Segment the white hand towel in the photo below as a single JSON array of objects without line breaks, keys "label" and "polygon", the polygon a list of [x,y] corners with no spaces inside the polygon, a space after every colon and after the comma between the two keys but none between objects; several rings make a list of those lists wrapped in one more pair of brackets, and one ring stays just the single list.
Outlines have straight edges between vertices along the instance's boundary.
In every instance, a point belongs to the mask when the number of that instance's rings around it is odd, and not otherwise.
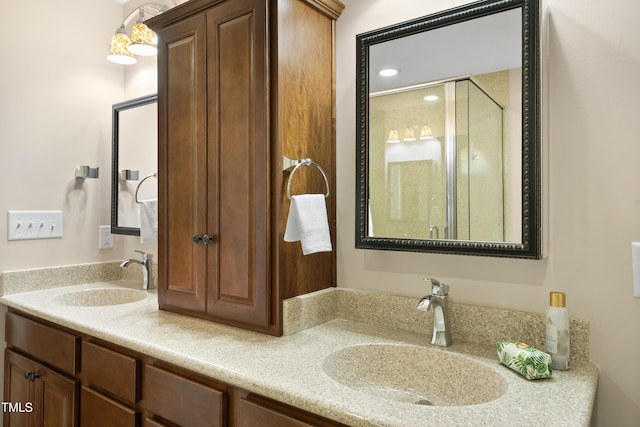
[{"label": "white hand towel", "polygon": [[157,241],[158,227],[158,199],[150,199],[140,201],[140,237],[141,243],[148,243]]},{"label": "white hand towel", "polygon": [[305,194],[292,197],[284,238],[285,241],[290,242],[300,241],[304,255],[320,252],[328,252],[332,251],[332,247],[324,195],[320,194]]}]

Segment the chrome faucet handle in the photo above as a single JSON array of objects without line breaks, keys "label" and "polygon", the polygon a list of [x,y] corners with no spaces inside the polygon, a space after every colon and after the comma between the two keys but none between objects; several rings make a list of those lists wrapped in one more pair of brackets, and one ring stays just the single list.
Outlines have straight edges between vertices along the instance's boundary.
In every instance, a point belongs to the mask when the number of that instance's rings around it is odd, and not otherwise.
[{"label": "chrome faucet handle", "polygon": [[142,260],[145,261],[153,258],[153,255],[148,253],[144,251],[138,250],[134,250],[134,252],[140,253],[142,256]]},{"label": "chrome faucet handle", "polygon": [[441,282],[436,279],[428,277],[425,277],[424,280],[426,281],[430,281],[432,286],[432,295],[439,296],[447,296],[449,292],[449,286]]}]

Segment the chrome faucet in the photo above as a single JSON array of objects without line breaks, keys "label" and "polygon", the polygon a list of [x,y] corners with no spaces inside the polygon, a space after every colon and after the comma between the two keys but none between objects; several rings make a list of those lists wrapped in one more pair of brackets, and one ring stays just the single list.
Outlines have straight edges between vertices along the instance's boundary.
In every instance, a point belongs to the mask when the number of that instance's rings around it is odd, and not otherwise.
[{"label": "chrome faucet", "polygon": [[452,340],[448,325],[448,298],[449,286],[435,279],[427,277],[423,280],[431,282],[432,289],[432,293],[421,298],[417,306],[417,310],[428,311],[432,305],[433,307],[434,316],[433,333],[431,344],[437,346],[447,347],[452,344]]},{"label": "chrome faucet", "polygon": [[153,289],[152,276],[152,261],[153,255],[139,250],[134,250],[142,255],[142,260],[134,259],[127,259],[123,261],[120,265],[121,269],[127,267],[132,263],[140,264],[142,269],[143,278],[142,283],[142,289]]}]

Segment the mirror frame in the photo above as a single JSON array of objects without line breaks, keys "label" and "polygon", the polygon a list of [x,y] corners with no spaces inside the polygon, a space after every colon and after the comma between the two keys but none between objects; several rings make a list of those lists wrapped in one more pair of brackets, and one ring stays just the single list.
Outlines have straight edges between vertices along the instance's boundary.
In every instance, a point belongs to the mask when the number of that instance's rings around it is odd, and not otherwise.
[{"label": "mirror frame", "polygon": [[[359,249],[371,249],[503,257],[537,259],[542,258],[541,225],[541,178],[540,61],[539,0],[486,0],[465,5],[365,33],[356,35],[357,63],[357,94],[356,117],[357,122],[356,183],[356,226],[355,247]],[[368,183],[367,178],[368,169],[369,107],[369,48],[375,44],[521,7],[522,9],[522,200],[522,242],[500,242],[390,238],[367,236]]]},{"label": "mirror frame", "polygon": [[111,169],[112,173],[111,180],[111,233],[127,235],[140,236],[140,229],[136,227],[127,227],[119,226],[117,221],[118,209],[119,168],[119,164],[118,160],[119,156],[119,114],[123,111],[157,102],[158,97],[156,93],[149,95],[113,104],[112,109],[112,165]]}]

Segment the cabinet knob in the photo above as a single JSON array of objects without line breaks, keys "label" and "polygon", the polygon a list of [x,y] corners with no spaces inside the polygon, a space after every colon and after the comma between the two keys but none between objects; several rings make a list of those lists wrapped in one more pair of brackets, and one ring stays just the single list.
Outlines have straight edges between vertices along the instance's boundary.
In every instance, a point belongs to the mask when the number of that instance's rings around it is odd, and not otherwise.
[{"label": "cabinet knob", "polygon": [[201,242],[206,245],[214,241],[214,237],[207,234],[201,235],[203,236],[195,234],[194,236],[193,234],[192,241],[196,244],[197,244]]},{"label": "cabinet knob", "polygon": [[29,372],[25,371],[24,374],[24,378],[29,380],[33,383],[36,379],[41,377],[41,375],[34,372]]}]

